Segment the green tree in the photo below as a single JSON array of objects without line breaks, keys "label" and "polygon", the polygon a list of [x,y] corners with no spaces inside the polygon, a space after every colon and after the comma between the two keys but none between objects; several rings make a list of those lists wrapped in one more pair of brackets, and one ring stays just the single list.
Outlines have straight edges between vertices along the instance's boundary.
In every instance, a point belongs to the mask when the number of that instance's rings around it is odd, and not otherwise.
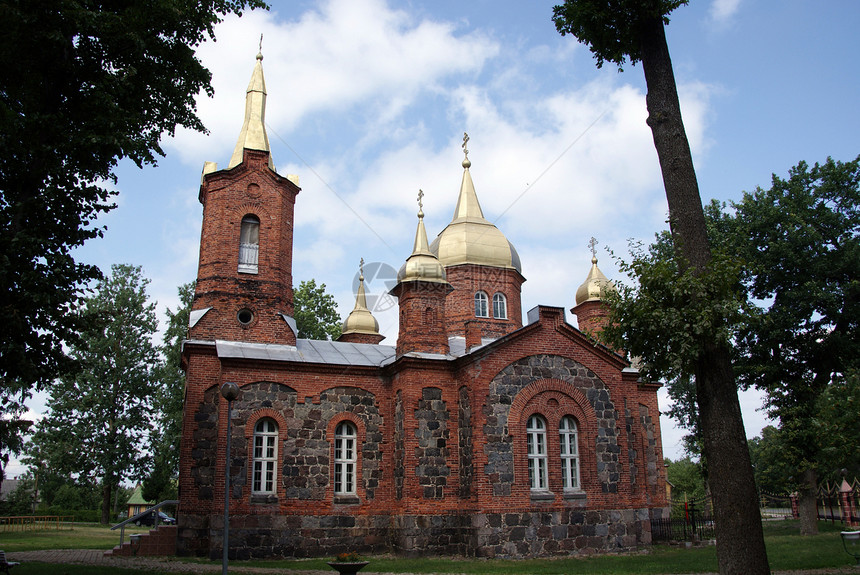
[{"label": "green tree", "polygon": [[676,461],[666,460],[667,466],[667,479],[672,485],[672,498],[675,502],[688,500],[695,501],[703,499],[707,493],[705,482],[704,472],[701,463],[693,460],[688,456]]},{"label": "green tree", "polygon": [[86,284],[102,276],[97,267],[75,261],[71,251],[104,231],[94,223],[98,216],[114,208],[112,184],[118,160],[128,157],[139,166],[154,163],[163,152],[159,142],[163,133],[173,134],[178,126],[204,132],[194,101],[201,90],[212,96],[211,74],[195,56],[195,48],[207,39],[214,39],[214,26],[224,15],[266,5],[260,0],[143,1],[99,2],[88,0],[0,0],[0,151],[0,314],[5,319],[0,335],[0,408],[7,414],[16,412],[33,391],[50,385],[56,377],[69,377],[76,366],[64,352],[64,345],[80,345],[81,315]]},{"label": "green tree", "polygon": [[820,460],[821,443],[816,425],[820,395],[850,370],[860,368],[860,157],[846,164],[829,158],[824,164],[811,166],[802,161],[790,170],[788,180],[773,175],[771,189],[758,188],[734,205],[734,250],[745,263],[744,279],[751,298],[761,303],[744,324],[738,339],[739,360],[737,366],[743,384],[765,390],[770,414],[780,419],[785,453],[799,476],[801,534],[817,534],[817,514],[818,468],[828,462]]},{"label": "green tree", "polygon": [[780,429],[773,426],[767,426],[762,429],[760,437],[754,437],[748,442],[757,485],[761,491],[776,495],[784,495],[794,490],[797,471],[787,457],[783,434]]},{"label": "green tree", "polygon": [[176,311],[167,309],[167,327],[164,334],[161,349],[163,361],[158,367],[157,378],[160,384],[154,398],[154,410],[156,414],[156,425],[151,436],[151,445],[152,459],[150,463],[150,471],[142,483],[143,497],[149,501],[158,501],[177,498],[175,479],[178,476],[179,466],[179,450],[182,431],[182,421],[185,386],[185,373],[181,367],[181,357],[182,343],[186,338],[189,322],[191,306],[195,289],[195,281],[179,286],[178,291],[180,304]]},{"label": "green tree", "polygon": [[158,361],[157,349],[151,340],[157,328],[155,304],[148,301],[145,289],[149,282],[143,277],[141,268],[129,265],[113,265],[111,276],[100,282],[94,295],[86,300],[83,311],[88,326],[79,343],[71,348],[71,356],[83,366],[76,376],[62,378],[51,388],[47,416],[40,422],[43,450],[53,470],[67,472],[81,478],[100,479],[102,492],[102,524],[109,521],[113,491],[125,478],[140,477],[145,459],[143,453],[152,424],[153,399],[158,389],[153,371]]},{"label": "green tree", "polygon": [[[554,19],[558,32],[572,35],[589,46],[600,68],[605,61],[614,63],[620,68],[628,61],[642,64],[647,86],[648,125],[651,129],[661,168],[669,209],[670,229],[678,250],[678,275],[692,289],[687,296],[694,307],[702,308],[696,301],[715,275],[702,205],[690,149],[682,119],[674,74],[664,29],[670,13],[687,0],[568,0],[554,8]],[[714,506],[716,535],[721,542],[717,552],[720,573],[754,575],[769,573],[755,486],[732,366],[730,345],[723,332],[696,330],[703,324],[696,322],[685,355],[691,359],[692,369],[688,374],[694,376],[702,442]],[[705,318],[707,323],[720,318]],[[636,353],[628,340],[628,349]]]},{"label": "green tree", "polygon": [[325,291],[326,285],[321,283],[318,287],[314,279],[301,282],[299,288],[294,290],[294,317],[296,321],[298,330],[298,337],[307,339],[320,340],[336,339],[340,336],[342,328],[334,297]]},{"label": "green tree", "polygon": [[842,480],[841,469],[847,470],[849,477],[860,478],[860,419],[857,415],[860,411],[860,371],[853,369],[825,389],[818,399],[818,418],[814,421],[821,446],[819,461],[826,462],[827,466],[821,466],[821,479],[836,482]]}]

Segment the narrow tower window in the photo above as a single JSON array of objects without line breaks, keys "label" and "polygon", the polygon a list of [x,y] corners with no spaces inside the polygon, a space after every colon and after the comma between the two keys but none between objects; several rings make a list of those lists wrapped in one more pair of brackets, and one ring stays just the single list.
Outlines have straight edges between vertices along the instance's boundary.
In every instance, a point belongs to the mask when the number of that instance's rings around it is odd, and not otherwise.
[{"label": "narrow tower window", "polygon": [[580,488],[579,479],[579,475],[578,434],[576,421],[570,416],[565,416],[561,421],[559,426],[560,446],[560,454],[562,467],[563,487],[566,490],[576,490]]},{"label": "narrow tower window", "polygon": [[529,477],[531,490],[536,491],[546,491],[548,487],[546,436],[546,424],[543,418],[537,415],[534,415],[529,418],[527,425],[528,457],[528,463]]},{"label": "narrow tower window", "polygon": [[506,304],[506,299],[503,293],[495,293],[493,297],[493,317],[497,319],[507,319]]},{"label": "narrow tower window", "polygon": [[334,462],[334,494],[339,495],[352,495],[356,493],[355,484],[355,471],[357,459],[356,446],[357,433],[354,425],[349,422],[340,422],[336,428],[335,433]]},{"label": "narrow tower window", "polygon": [[474,300],[475,304],[475,317],[489,317],[488,306],[488,297],[486,293],[480,291],[475,294]]},{"label": "narrow tower window", "polygon": [[259,232],[260,222],[259,218],[253,215],[246,215],[241,221],[238,267],[238,272],[256,274],[258,270],[259,236]]},{"label": "narrow tower window", "polygon": [[254,434],[253,471],[252,492],[258,494],[272,494],[276,492],[275,486],[277,461],[277,447],[278,431],[276,422],[270,418],[263,418],[258,421],[255,427]]}]

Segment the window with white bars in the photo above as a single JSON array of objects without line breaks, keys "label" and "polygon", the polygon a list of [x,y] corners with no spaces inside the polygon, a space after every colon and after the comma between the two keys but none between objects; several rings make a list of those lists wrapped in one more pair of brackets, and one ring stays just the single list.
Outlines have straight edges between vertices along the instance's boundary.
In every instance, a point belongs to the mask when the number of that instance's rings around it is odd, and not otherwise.
[{"label": "window with white bars", "polygon": [[528,456],[528,464],[530,487],[532,491],[548,491],[546,423],[542,416],[534,415],[528,419],[527,428]]},{"label": "window with white bars", "polygon": [[337,425],[335,432],[334,459],[334,495],[352,495],[356,494],[357,434],[355,426],[349,422],[342,422]]},{"label": "window with white bars", "polygon": [[252,493],[259,494],[276,494],[277,445],[278,441],[278,428],[276,422],[270,418],[262,418],[256,423],[254,431],[253,466]]},{"label": "window with white bars", "polygon": [[486,293],[480,291],[475,294],[474,300],[475,304],[475,317],[489,317],[488,304],[488,297]]},{"label": "window with white bars", "polygon": [[493,297],[493,317],[496,319],[507,319],[506,303],[506,299],[503,293],[495,293]]},{"label": "window with white bars", "polygon": [[240,231],[239,257],[238,262],[238,271],[244,273],[251,273],[256,274],[258,270],[259,242],[259,236],[260,220],[256,216],[248,214],[242,219]]},{"label": "window with white bars", "polygon": [[566,416],[561,419],[559,427],[560,451],[561,464],[562,468],[563,489],[568,491],[580,489],[579,472],[578,433],[576,421],[570,416]]}]

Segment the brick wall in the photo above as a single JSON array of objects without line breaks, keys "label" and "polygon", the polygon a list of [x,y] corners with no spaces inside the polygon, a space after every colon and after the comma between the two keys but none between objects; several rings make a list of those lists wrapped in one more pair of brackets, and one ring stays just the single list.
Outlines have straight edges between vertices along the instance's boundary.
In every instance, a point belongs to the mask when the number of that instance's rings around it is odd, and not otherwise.
[{"label": "brick wall", "polygon": [[[268,153],[245,149],[245,162],[230,170],[221,170],[204,176],[200,190],[200,200],[203,205],[203,221],[196,291],[191,310],[212,309],[190,330],[189,337],[193,339],[211,340],[215,339],[294,344],[295,338],[286,322],[276,314],[283,313],[291,316],[293,312],[292,273],[292,250],[294,206],[299,189],[294,183],[268,168]],[[256,273],[238,272],[239,242],[241,223],[245,215],[254,215],[260,220],[258,268]],[[253,312],[253,321],[246,325],[239,322],[236,315],[242,308]]]},{"label": "brick wall", "polygon": [[[452,336],[466,336],[466,321],[473,321],[479,326],[483,337],[497,338],[522,327],[521,286],[525,280],[516,270],[469,264],[446,267],[447,279],[454,289],[446,298],[446,311],[447,333]],[[475,303],[474,299],[476,291],[482,291],[487,294],[489,318],[479,318],[475,316]],[[493,317],[493,297],[495,293],[502,293],[506,296],[507,319],[497,319]]]}]

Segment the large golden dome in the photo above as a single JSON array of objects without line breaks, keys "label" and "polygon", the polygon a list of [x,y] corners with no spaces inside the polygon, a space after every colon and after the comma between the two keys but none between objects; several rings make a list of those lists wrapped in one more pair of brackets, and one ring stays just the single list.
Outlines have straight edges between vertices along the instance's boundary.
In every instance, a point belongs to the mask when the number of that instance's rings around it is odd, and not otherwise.
[{"label": "large golden dome", "polygon": [[515,248],[495,225],[484,218],[475,190],[469,170],[471,163],[467,157],[463,162],[464,172],[459,197],[452,221],[448,225],[437,237],[430,246],[430,250],[436,255],[443,266],[447,267],[462,264],[473,264],[504,268],[511,268],[522,273],[520,258]]}]

